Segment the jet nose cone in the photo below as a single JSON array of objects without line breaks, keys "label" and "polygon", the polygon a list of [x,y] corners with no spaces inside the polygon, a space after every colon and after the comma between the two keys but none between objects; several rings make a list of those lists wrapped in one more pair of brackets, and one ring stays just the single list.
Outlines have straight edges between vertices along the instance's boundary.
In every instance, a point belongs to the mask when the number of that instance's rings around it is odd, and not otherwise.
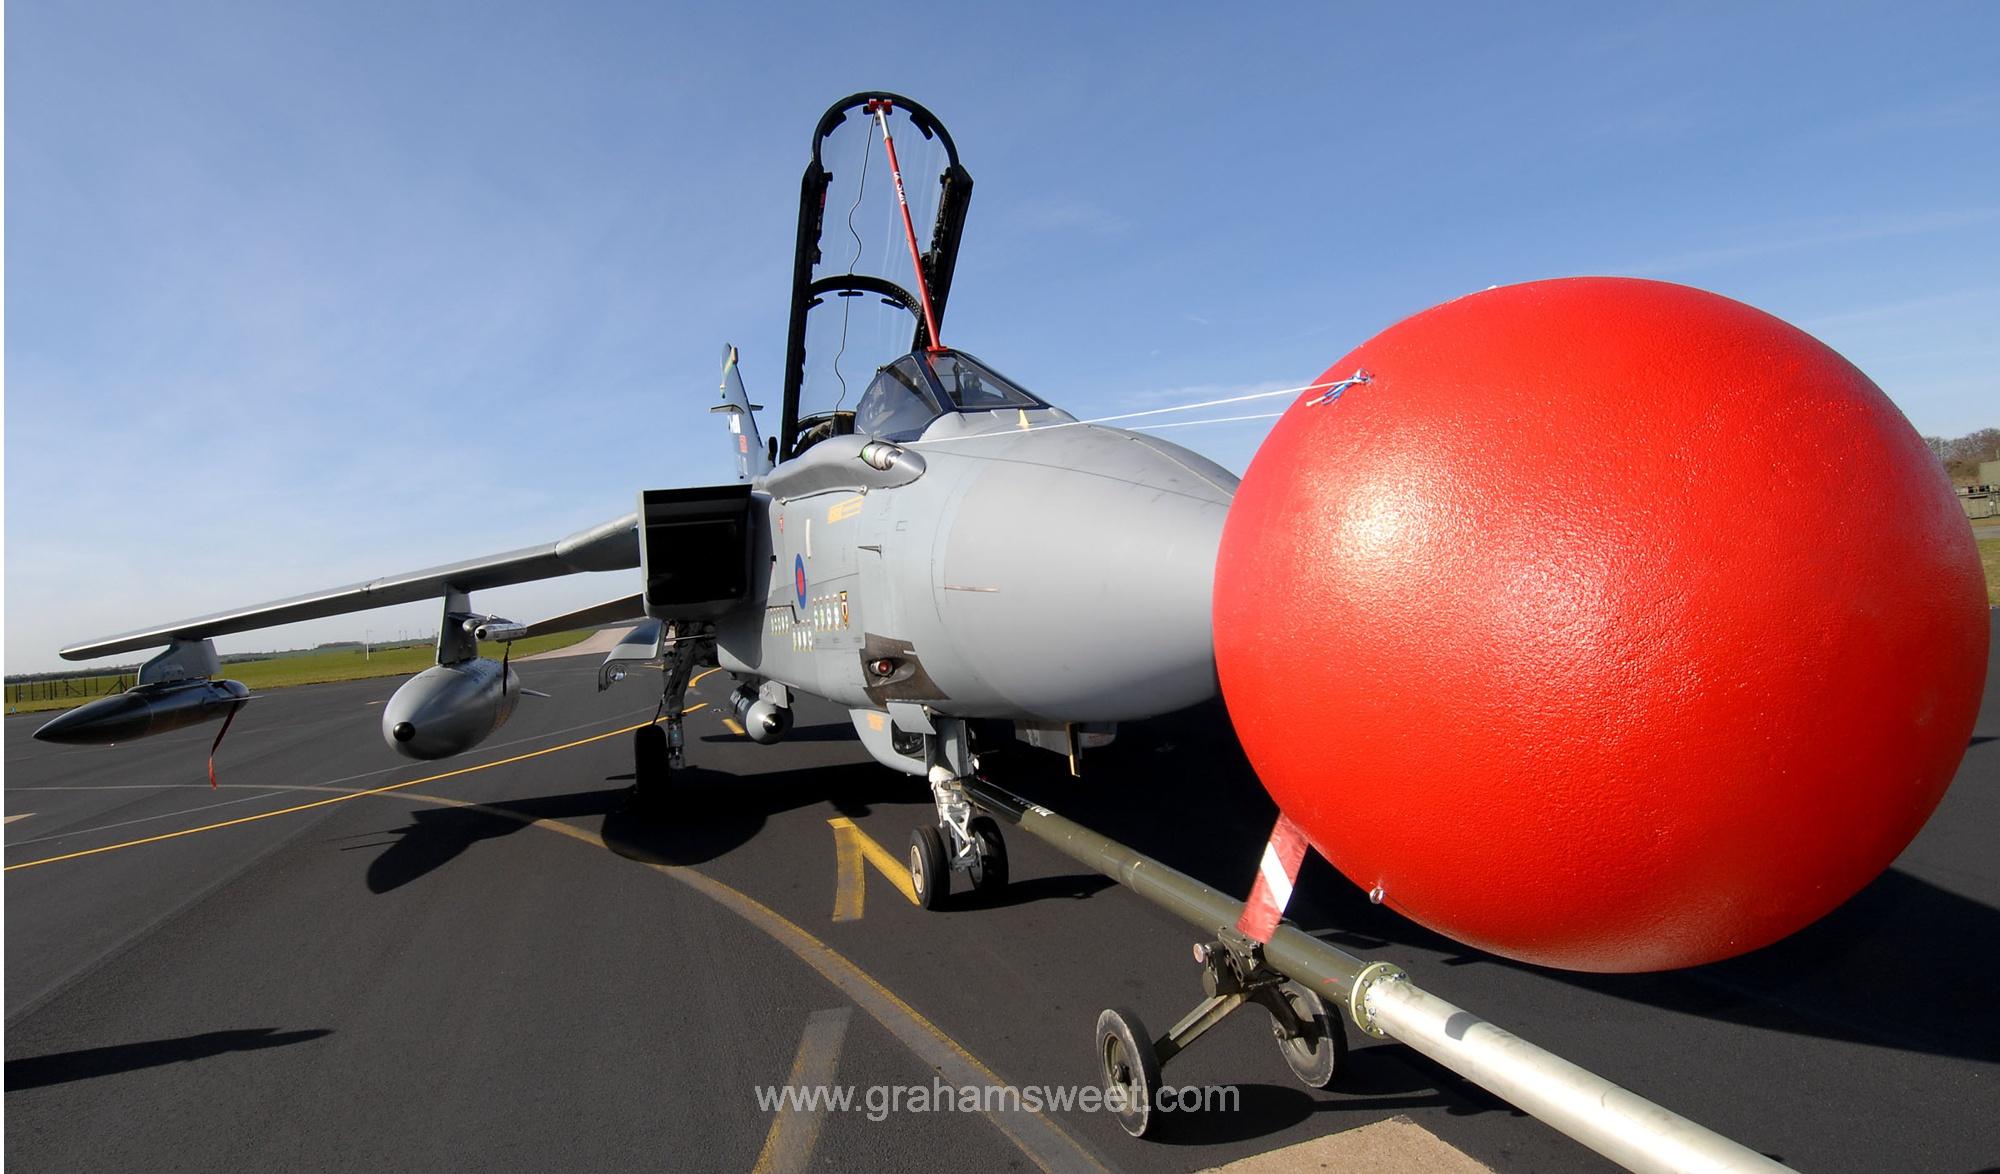
[{"label": "jet nose cone", "polygon": [[978,665],[981,682],[942,680],[950,665],[931,666],[932,676],[954,696],[983,686],[1012,699],[1019,709],[1049,720],[1116,721],[1160,714],[1200,702],[1216,693],[1210,618],[1215,555],[1236,478],[1183,448],[1131,434],[1081,428],[1032,434],[990,463],[956,508],[933,583],[939,618],[965,664]]},{"label": "jet nose cone", "polygon": [[33,737],[42,741],[64,744],[102,744],[129,740],[146,734],[151,718],[151,709],[147,699],[128,693],[102,698],[60,714],[36,730]]}]

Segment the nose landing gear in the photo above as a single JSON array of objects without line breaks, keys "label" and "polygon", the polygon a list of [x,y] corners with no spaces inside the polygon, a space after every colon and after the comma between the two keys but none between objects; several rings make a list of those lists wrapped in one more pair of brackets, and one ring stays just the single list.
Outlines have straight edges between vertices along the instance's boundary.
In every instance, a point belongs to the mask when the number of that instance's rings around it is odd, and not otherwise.
[{"label": "nose landing gear", "polygon": [[924,735],[925,755],[930,764],[928,776],[937,811],[937,825],[920,827],[912,833],[909,855],[912,880],[921,908],[934,909],[950,894],[952,873],[966,874],[974,894],[985,898],[1005,887],[1009,876],[1008,855],[999,825],[992,817],[977,813],[965,785],[975,768],[965,721],[932,716],[932,730]]}]

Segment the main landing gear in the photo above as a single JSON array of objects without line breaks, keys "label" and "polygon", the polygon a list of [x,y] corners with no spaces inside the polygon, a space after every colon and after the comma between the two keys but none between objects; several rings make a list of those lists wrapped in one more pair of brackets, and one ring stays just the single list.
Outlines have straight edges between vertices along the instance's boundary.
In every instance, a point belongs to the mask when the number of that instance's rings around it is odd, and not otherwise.
[{"label": "main landing gear", "polygon": [[1194,946],[1194,956],[1203,969],[1202,981],[1207,997],[1179,1021],[1164,1038],[1154,1041],[1134,1012],[1120,1008],[1103,1010],[1096,1024],[1097,1051],[1109,1107],[1129,1135],[1142,1137],[1151,1127],[1162,1067],[1245,1003],[1256,1003],[1268,1013],[1273,1036],[1284,1060],[1296,1078],[1310,1088],[1329,1087],[1345,1067],[1348,1045],[1343,1018],[1330,1014],[1313,990],[1271,969],[1263,958],[1262,945],[1233,929],[1223,929],[1215,941]]},{"label": "main landing gear", "polygon": [[1006,847],[998,823],[988,815],[977,814],[964,786],[974,767],[966,725],[962,720],[932,716],[933,731],[924,734],[928,776],[937,811],[936,825],[918,827],[912,834],[909,850],[909,870],[919,906],[927,910],[938,908],[951,892],[953,873],[965,873],[976,896],[988,896],[1005,887],[1009,878]]},{"label": "main landing gear", "polygon": [[662,700],[654,722],[634,730],[634,782],[632,792],[634,805],[643,810],[658,810],[664,807],[673,772],[685,766],[684,733],[683,724],[686,694],[699,649],[698,642],[676,640],[674,628],[669,625],[663,645],[665,663]]}]

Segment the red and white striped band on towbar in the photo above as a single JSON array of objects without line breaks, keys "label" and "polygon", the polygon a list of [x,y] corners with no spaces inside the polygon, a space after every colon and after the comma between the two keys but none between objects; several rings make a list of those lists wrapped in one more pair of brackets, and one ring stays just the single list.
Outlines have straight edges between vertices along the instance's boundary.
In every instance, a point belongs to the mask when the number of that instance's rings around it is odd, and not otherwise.
[{"label": "red and white striped band on towbar", "polygon": [[1256,881],[1237,926],[1239,931],[1261,943],[1267,943],[1276,928],[1290,899],[1308,846],[1304,833],[1281,812],[1263,851]]}]

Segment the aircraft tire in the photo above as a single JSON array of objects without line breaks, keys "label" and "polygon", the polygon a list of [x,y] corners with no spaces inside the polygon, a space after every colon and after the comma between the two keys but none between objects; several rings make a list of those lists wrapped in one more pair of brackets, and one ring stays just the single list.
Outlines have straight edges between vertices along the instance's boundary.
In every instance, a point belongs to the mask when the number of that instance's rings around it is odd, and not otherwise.
[{"label": "aircraft tire", "polygon": [[950,873],[942,837],[937,827],[924,824],[913,831],[909,851],[909,870],[918,905],[925,910],[934,910],[946,899],[950,890]]},{"label": "aircraft tire", "polygon": [[653,806],[662,801],[671,773],[666,730],[658,724],[649,724],[634,731],[634,794],[639,805],[645,807]]},{"label": "aircraft tire", "polygon": [[974,846],[975,862],[970,872],[974,892],[981,895],[989,895],[1003,889],[1008,882],[1008,859],[1006,845],[997,822],[988,816],[976,816],[969,822],[969,829]]}]

